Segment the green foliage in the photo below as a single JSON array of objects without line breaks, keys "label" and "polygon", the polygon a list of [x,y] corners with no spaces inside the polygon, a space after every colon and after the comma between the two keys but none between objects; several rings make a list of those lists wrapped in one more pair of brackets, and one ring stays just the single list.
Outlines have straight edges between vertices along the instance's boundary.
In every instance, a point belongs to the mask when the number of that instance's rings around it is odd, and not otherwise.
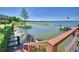
[{"label": "green foliage", "polygon": [[0,32],[0,52],[7,52],[8,50],[8,41],[12,33],[12,28],[14,27],[11,26],[9,26],[5,28],[1,31]]},{"label": "green foliage", "polygon": [[1,14],[0,15],[0,24],[5,24],[1,21],[4,20],[4,21],[7,20],[9,22],[7,23],[12,23],[13,21],[18,22],[22,22],[22,19],[18,18],[14,16],[9,16]]},{"label": "green foliage", "polygon": [[[7,20],[9,22],[9,16],[6,15],[0,14],[0,24],[3,24],[4,23],[5,24],[5,20]],[[2,20],[4,20],[2,21]],[[4,22],[3,21],[4,21]]]},{"label": "green foliage", "polygon": [[16,16],[11,16],[9,19],[10,23],[11,22],[13,21],[18,22],[22,20],[19,18],[14,17]]},{"label": "green foliage", "polygon": [[21,15],[20,15],[23,19],[27,19],[28,18],[28,14],[25,9],[24,7],[21,12]]},{"label": "green foliage", "polygon": [[0,20],[5,20],[3,19],[8,20],[9,20],[9,16],[1,14],[0,15]]},{"label": "green foliage", "polygon": [[3,29],[4,27],[4,25],[2,24],[0,24],[0,29]]},{"label": "green foliage", "polygon": [[[5,28],[4,24],[0,24],[0,29],[1,29]],[[5,25],[7,26],[12,26],[12,23],[8,24]]]},{"label": "green foliage", "polygon": [[4,23],[0,21],[0,24],[2,24]]}]

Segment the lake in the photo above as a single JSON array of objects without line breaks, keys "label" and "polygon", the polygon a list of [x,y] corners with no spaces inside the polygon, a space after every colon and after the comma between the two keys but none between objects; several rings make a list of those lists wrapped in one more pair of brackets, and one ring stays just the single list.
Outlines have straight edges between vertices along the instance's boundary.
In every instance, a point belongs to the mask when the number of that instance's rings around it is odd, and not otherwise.
[{"label": "lake", "polygon": [[33,27],[29,29],[24,29],[20,28],[19,31],[19,32],[26,33],[23,35],[25,38],[27,33],[30,34],[35,38],[41,40],[48,40],[52,39],[52,38],[57,36],[61,34],[62,33],[64,32],[59,30],[60,28],[60,26],[69,26],[73,27],[78,25],[79,23],[78,21],[53,21],[51,22],[29,22],[27,23]]}]

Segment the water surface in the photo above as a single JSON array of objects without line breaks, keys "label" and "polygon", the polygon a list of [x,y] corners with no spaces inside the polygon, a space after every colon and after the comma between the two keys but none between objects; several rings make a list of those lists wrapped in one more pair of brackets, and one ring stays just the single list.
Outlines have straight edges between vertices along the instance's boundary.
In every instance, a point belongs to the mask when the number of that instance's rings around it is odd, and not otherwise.
[{"label": "water surface", "polygon": [[[71,26],[71,27],[77,26],[79,24],[79,22],[73,21],[70,22],[70,21],[58,21],[56,22],[55,20],[54,22],[31,22],[31,24],[30,25],[33,27],[27,30],[27,29],[21,29],[19,30],[20,32],[27,33],[31,34],[35,38],[40,40],[49,40],[52,39],[53,37],[58,36],[60,34],[64,32],[59,30],[60,26]],[[44,24],[49,24],[49,25],[44,25]],[[26,34],[25,35],[26,36]],[[38,25],[39,24],[39,25]],[[42,24],[43,24],[43,25]]]}]

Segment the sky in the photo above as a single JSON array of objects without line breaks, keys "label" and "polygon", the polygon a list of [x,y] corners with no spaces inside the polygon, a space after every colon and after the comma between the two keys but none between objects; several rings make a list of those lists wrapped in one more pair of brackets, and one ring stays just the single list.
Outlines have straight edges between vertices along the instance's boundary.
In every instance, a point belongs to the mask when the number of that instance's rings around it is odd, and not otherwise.
[{"label": "sky", "polygon": [[[29,18],[29,19],[26,20],[37,21],[79,21],[79,8],[77,7],[27,7],[25,8],[28,14]],[[13,16],[20,17],[20,14],[23,7],[0,7],[0,14],[5,14],[6,15]],[[67,19],[67,17],[70,17],[70,19]]]}]

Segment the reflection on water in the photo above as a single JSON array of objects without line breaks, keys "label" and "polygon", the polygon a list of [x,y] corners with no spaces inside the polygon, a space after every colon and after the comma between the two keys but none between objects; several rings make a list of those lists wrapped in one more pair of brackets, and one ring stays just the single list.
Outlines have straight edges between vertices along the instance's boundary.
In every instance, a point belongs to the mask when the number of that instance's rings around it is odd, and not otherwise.
[{"label": "reflection on water", "polygon": [[[59,26],[61,25],[62,26],[76,26],[79,22],[31,22],[34,24],[51,24],[47,26],[43,25],[32,25],[31,23],[32,28],[27,30],[28,29],[20,29],[19,31],[23,33],[28,33],[34,36],[34,38],[42,40],[48,40],[62,33],[63,33],[63,32],[59,30]],[[25,36],[26,36],[26,35],[25,34]]]}]

